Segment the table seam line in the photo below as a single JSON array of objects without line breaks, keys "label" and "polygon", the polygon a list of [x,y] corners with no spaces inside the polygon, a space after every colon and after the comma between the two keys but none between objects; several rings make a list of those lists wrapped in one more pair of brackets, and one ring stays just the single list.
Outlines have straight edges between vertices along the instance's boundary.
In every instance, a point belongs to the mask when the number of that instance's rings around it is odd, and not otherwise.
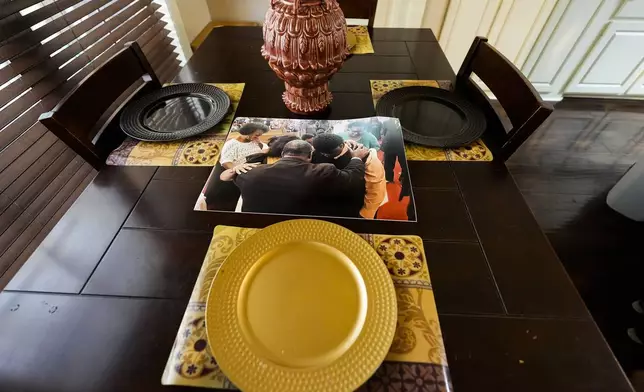
[{"label": "table seam line", "polygon": [[158,166],[157,166],[139,195],[138,196],[136,202],[132,206],[130,210],[125,218],[121,224],[118,230],[101,256],[99,260],[90,273],[85,282],[81,288],[76,295],[81,295],[83,291],[91,279],[91,278],[100,264],[118,236],[123,228],[125,224],[140,201],[143,195],[156,174],[159,168]]},{"label": "table seam line", "polygon": [[501,303],[502,308],[505,314],[509,314],[507,307],[496,278],[489,262],[488,256],[482,242],[468,205],[465,199],[464,193],[460,183],[460,181],[453,167],[450,162],[450,167],[452,167],[452,174],[454,177],[463,203],[473,229],[476,236],[485,260],[488,270],[498,294],[499,299]]}]

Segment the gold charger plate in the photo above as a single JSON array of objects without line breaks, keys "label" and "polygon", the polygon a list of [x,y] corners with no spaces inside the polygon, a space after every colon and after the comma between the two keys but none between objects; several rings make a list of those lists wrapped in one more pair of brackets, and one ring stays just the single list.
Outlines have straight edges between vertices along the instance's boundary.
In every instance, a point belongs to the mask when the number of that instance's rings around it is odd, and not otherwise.
[{"label": "gold charger plate", "polygon": [[356,35],[352,32],[351,31],[347,31],[347,41],[348,49],[350,50],[354,48],[357,44],[357,39]]},{"label": "gold charger plate", "polygon": [[224,373],[236,386],[245,391],[353,391],[366,381],[378,368],[387,354],[393,340],[397,318],[397,303],[393,282],[382,260],[371,246],[355,233],[335,224],[314,220],[291,220],[267,227],[248,238],[228,256],[213,280],[206,304],[206,330],[213,354]]}]

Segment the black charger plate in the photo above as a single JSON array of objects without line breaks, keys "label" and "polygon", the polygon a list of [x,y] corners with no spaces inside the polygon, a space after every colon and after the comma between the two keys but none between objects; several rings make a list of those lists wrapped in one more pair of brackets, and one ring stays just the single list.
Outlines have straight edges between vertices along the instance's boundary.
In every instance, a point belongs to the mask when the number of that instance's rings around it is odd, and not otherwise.
[{"label": "black charger plate", "polygon": [[128,135],[133,138],[144,141],[169,141],[178,140],[197,135],[209,130],[219,123],[227,115],[230,105],[230,99],[224,91],[212,85],[197,83],[187,83],[168,86],[144,96],[126,106],[120,120],[121,129]]},{"label": "black charger plate", "polygon": [[418,86],[413,86],[396,89],[382,96],[376,106],[376,111],[379,116],[386,116],[400,118],[404,140],[431,147],[451,148],[464,146],[477,140],[482,136],[486,128],[486,122],[484,114],[471,103],[449,91],[437,88]]}]

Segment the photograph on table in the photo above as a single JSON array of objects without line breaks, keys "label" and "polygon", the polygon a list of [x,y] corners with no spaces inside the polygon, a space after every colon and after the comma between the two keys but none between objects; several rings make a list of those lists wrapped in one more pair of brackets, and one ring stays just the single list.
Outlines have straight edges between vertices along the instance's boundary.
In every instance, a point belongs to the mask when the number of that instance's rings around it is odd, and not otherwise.
[{"label": "photograph on table", "polygon": [[417,221],[400,122],[397,118],[377,117],[343,120],[317,120],[239,117],[234,120],[217,162],[196,202],[195,210],[294,215],[312,217],[333,217],[380,220]]}]

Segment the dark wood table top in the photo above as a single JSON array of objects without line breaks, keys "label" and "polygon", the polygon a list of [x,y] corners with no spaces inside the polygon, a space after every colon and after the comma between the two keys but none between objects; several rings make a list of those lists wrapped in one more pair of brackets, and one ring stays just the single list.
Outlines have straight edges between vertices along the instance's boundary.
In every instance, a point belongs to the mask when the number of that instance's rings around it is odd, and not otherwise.
[{"label": "dark wood table top", "polygon": [[[287,218],[276,216],[196,212],[192,208],[211,168],[169,167],[108,167],[102,170],[0,295],[0,391],[139,391],[182,390],[160,385],[161,375],[214,228],[221,224],[260,228]],[[630,385],[503,163],[409,162],[418,213],[418,223],[332,220],[357,232],[413,234],[423,237],[455,391],[632,391]],[[431,30],[416,29],[374,29],[372,36],[376,54],[351,57],[330,84],[335,97],[329,119],[375,116],[368,79],[454,79],[453,72]],[[228,27],[215,29],[176,78],[178,82],[246,82],[246,86],[237,116],[292,117],[281,101],[283,86],[260,57],[261,30],[257,28]]]}]

